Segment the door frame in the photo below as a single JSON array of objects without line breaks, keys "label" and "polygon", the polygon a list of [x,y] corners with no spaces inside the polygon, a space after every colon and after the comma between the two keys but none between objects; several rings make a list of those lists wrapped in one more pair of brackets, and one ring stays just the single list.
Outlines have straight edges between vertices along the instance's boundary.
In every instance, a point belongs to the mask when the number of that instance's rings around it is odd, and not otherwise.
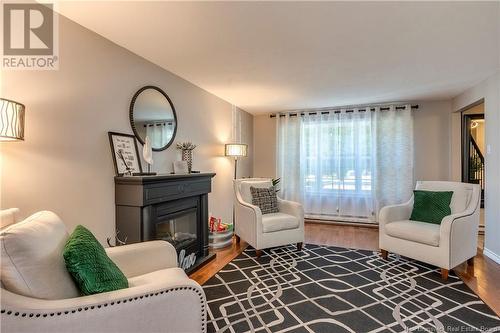
[{"label": "door frame", "polygon": [[470,152],[469,149],[470,132],[468,129],[471,121],[475,119],[485,119],[485,113],[479,114],[464,114],[462,110],[461,114],[462,118],[461,155],[462,153],[461,160],[462,177],[462,182],[467,182],[469,173],[469,164],[468,157]]}]

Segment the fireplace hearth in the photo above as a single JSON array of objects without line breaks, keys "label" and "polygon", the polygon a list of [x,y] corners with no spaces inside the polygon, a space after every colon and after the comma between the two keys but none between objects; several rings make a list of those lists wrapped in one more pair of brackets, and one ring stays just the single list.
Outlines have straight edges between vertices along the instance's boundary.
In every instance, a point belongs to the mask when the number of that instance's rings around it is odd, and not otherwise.
[{"label": "fireplace hearth", "polygon": [[137,176],[115,176],[116,227],[116,231],[122,239],[127,239],[127,243],[132,243],[153,240],[162,240],[170,242],[175,248],[178,254],[179,266],[191,273],[215,256],[208,253],[208,194],[211,190],[211,178],[216,175],[213,173],[201,173],[199,174],[177,175]]}]

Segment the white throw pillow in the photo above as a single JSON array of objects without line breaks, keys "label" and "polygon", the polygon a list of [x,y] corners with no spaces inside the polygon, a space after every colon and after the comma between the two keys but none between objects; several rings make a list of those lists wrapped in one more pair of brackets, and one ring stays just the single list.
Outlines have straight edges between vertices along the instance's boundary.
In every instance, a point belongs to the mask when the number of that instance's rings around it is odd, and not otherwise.
[{"label": "white throw pillow", "polygon": [[272,181],[270,180],[255,180],[249,181],[251,180],[247,181],[241,181],[240,190],[241,195],[243,200],[247,203],[252,204],[252,197],[250,189],[250,187],[259,188],[268,188],[272,186]]},{"label": "white throw pillow", "polygon": [[69,236],[65,225],[57,215],[47,210],[36,213],[24,220],[7,228],[0,233],[1,261],[1,282],[6,289],[14,293],[30,297],[45,299],[65,299],[79,296],[79,292],[66,268],[62,253],[66,242]]}]

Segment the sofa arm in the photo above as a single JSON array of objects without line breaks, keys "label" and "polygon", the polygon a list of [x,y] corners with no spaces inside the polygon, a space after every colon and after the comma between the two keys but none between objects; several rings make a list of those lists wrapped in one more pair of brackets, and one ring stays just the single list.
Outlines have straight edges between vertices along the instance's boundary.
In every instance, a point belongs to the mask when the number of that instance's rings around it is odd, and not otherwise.
[{"label": "sofa arm", "polygon": [[304,222],[304,211],[303,207],[300,203],[281,199],[282,198],[278,198],[278,203],[279,211],[283,213],[291,215],[297,217],[299,220],[299,224],[303,224]]},{"label": "sofa arm", "polygon": [[397,205],[385,206],[380,210],[378,219],[379,223],[382,227],[386,224],[392,222],[404,220],[408,220],[411,214],[413,207],[413,196],[408,202],[401,204]]},{"label": "sofa arm", "polygon": [[448,269],[453,268],[468,259],[474,257],[477,253],[477,247],[479,223],[479,203],[475,209],[470,209],[458,214],[454,214],[447,216],[442,220],[440,228],[440,247],[449,248],[449,267],[444,267]]},{"label": "sofa arm", "polygon": [[237,201],[235,208],[235,216],[236,220],[235,227],[235,233],[246,241],[251,245],[255,247],[257,239],[257,235],[261,234],[263,229],[262,222],[262,213],[259,207],[246,203],[242,201]]},{"label": "sofa arm", "polygon": [[111,292],[75,298],[59,300],[45,300],[26,297],[11,293],[5,289],[1,289],[2,302],[1,307],[1,330],[7,332],[158,332],[162,331],[177,332],[206,332],[206,299],[202,288],[194,281],[189,279],[181,269],[175,268],[167,280],[157,281],[152,283]]},{"label": "sofa arm", "polygon": [[157,241],[151,241],[107,248],[106,251],[108,255],[119,268],[120,268],[127,278],[140,275],[167,268],[178,267],[177,260],[177,254],[175,248],[168,242],[159,240]]}]

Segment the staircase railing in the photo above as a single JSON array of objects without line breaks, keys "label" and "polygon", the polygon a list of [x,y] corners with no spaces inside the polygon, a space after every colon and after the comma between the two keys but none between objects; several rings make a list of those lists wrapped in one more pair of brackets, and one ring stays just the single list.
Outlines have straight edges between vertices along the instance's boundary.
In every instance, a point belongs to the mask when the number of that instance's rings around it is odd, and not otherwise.
[{"label": "staircase railing", "polygon": [[482,190],[484,190],[484,157],[481,152],[477,144],[471,135],[469,146],[469,181],[475,183],[480,184]]}]

